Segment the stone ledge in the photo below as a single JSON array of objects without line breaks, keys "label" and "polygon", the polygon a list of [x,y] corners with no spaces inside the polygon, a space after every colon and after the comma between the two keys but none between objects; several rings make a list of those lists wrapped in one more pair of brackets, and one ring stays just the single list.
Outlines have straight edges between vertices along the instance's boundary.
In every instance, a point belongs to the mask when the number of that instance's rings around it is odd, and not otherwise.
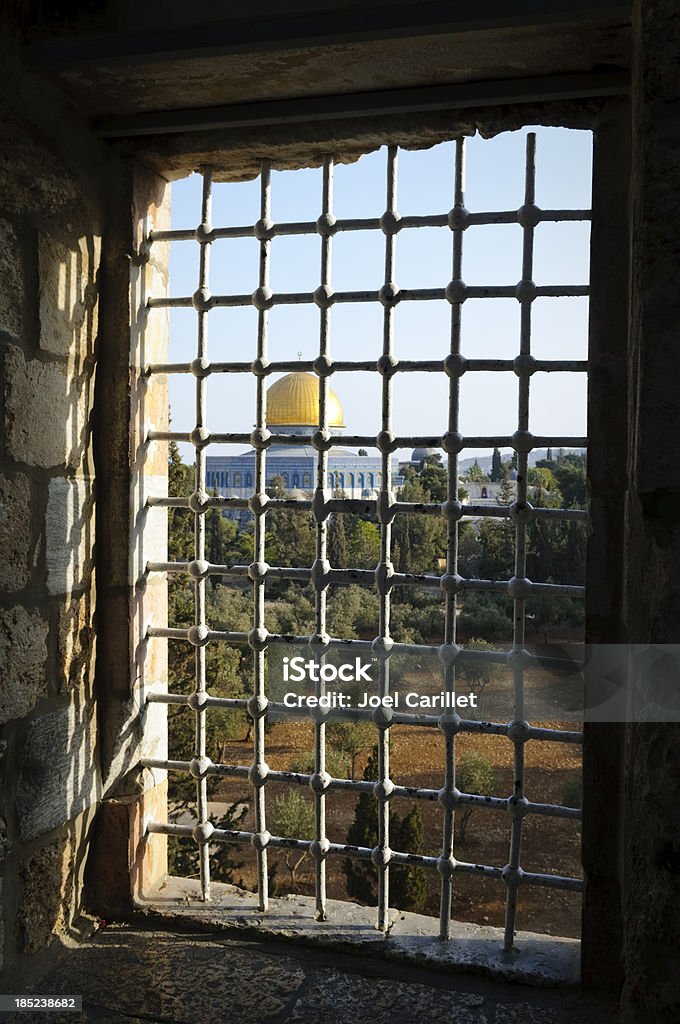
[{"label": "stone ledge", "polygon": [[486,976],[502,981],[540,986],[575,986],[579,984],[580,943],[574,939],[553,937],[529,932],[517,932],[515,951],[503,953],[503,933],[501,929],[459,922],[452,922],[452,939],[443,943],[438,936],[438,919],[391,909],[388,934],[384,935],[375,928],[375,909],[343,901],[328,900],[329,921],[315,921],[315,899],[296,895],[271,899],[267,913],[259,912],[255,895],[231,885],[213,883],[213,900],[206,904],[200,902],[198,882],[169,876],[149,898],[137,903],[137,913],[149,918],[203,925],[207,928],[246,934],[259,938],[287,938],[306,945],[359,953],[447,972],[463,972]]}]

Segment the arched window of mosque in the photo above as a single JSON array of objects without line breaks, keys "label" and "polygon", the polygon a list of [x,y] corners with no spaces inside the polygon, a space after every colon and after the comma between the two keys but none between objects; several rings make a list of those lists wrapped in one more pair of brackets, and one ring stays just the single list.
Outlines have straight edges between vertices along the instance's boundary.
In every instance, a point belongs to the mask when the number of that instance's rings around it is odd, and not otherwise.
[{"label": "arched window of mosque", "polygon": [[374,486],[374,477],[372,473],[368,475],[368,486],[371,490]]},{"label": "arched window of mosque", "polygon": [[357,478],[359,487],[363,490],[364,484],[364,474],[360,473]]},{"label": "arched window of mosque", "polygon": [[344,488],[344,473],[336,473],[336,487]]},{"label": "arched window of mosque", "polygon": [[311,487],[311,474],[306,472],[303,476],[303,487],[307,488]]},{"label": "arched window of mosque", "polygon": [[355,478],[353,473],[349,473],[348,475],[348,479],[349,489],[353,489],[355,485]]},{"label": "arched window of mosque", "polygon": [[297,474],[293,474],[293,485],[294,489],[299,487],[299,475]]},{"label": "arched window of mosque", "polygon": [[487,489],[486,487],[482,487],[481,492],[481,498],[485,500],[488,496]]},{"label": "arched window of mosque", "polygon": [[242,473],[240,472],[235,472],[234,475],[234,485],[237,486],[241,486],[242,484]]},{"label": "arched window of mosque", "polygon": [[252,486],[252,474],[250,473],[246,473],[245,478],[245,484],[248,488]]}]

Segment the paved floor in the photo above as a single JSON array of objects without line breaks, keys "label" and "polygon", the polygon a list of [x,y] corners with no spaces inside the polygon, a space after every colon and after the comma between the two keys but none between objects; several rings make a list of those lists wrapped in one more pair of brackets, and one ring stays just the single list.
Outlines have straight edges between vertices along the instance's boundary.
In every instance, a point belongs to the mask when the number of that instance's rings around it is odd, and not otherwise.
[{"label": "paved floor", "polygon": [[217,932],[196,932],[131,925],[110,925],[76,948],[67,950],[36,989],[41,995],[50,992],[83,996],[83,1013],[12,1016],[13,1024],[43,1021],[53,1024],[81,1024],[86,1021],[109,1024],[313,1024],[524,1024],[615,1024],[617,1014],[571,990],[535,989],[381,961],[364,956],[307,948],[287,942],[255,942]]}]

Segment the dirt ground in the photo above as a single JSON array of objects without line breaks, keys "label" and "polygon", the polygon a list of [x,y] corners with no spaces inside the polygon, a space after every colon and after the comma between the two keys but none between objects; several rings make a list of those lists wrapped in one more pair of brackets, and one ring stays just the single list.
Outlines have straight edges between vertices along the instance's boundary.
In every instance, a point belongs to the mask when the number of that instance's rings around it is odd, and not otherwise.
[{"label": "dirt ground", "polygon": [[[525,870],[580,877],[580,823],[546,816],[531,815],[524,819],[521,863]],[[399,784],[438,789],[443,785],[444,738],[438,729],[400,724],[390,729],[391,777]],[[531,801],[562,803],[565,783],[581,778],[581,747],[577,744],[530,740],[525,747],[525,794]],[[517,928],[576,938],[580,933],[581,897],[576,893],[526,886],[520,890]],[[577,729],[579,724],[564,709],[578,705],[578,678],[539,670],[526,674],[526,712],[533,724],[560,729]],[[465,844],[456,846],[455,853],[459,860],[502,867],[508,859],[511,820],[505,812],[480,809],[470,817]],[[456,919],[503,926],[505,889],[502,881],[457,873],[454,880],[453,915]],[[305,752],[313,750],[313,727],[309,722],[279,721],[267,729],[265,758],[271,769],[286,770]],[[462,733],[456,738],[457,759],[470,749],[486,755],[495,770],[495,795],[506,797],[513,791],[512,745],[506,737]],[[479,699],[483,719],[507,722],[512,716],[512,678],[504,675],[486,685]],[[332,790],[327,797],[327,828],[330,841],[342,843],[353,820],[357,796]],[[270,850],[271,861],[277,865],[276,884],[279,894],[294,891],[311,895],[314,891],[314,865],[310,856],[303,861],[293,888],[282,851]],[[443,810],[436,801],[418,800],[424,827],[423,853],[436,856],[440,851],[443,820]],[[249,785],[239,780],[224,780],[213,800],[247,804],[248,810],[238,827],[252,831],[255,826]],[[230,858],[240,863],[234,879],[248,888],[256,888],[254,851],[247,847],[229,851]],[[347,900],[341,857],[330,857],[327,863],[328,897]],[[253,743],[238,740],[227,743],[226,760],[230,763],[251,764]],[[423,912],[435,916],[439,914],[439,874],[427,871],[428,895]],[[401,683],[402,690],[428,691],[427,666],[420,664],[417,673],[406,673]],[[413,800],[396,799],[396,810],[403,815],[413,807]],[[361,779],[368,755],[368,749],[357,758],[356,777]],[[269,805],[286,787],[274,783],[267,790]],[[548,713],[552,707],[556,717],[538,719],[531,712]],[[432,687],[440,688],[433,669]]]}]

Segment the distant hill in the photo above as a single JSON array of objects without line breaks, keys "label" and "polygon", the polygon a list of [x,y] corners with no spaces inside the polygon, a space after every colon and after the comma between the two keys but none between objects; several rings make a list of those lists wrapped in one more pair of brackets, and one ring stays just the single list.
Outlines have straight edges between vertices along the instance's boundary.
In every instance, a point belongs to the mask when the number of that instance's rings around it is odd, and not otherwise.
[{"label": "distant hill", "polygon": [[[492,455],[469,458],[459,461],[459,471],[461,475],[477,461],[483,472],[490,473],[492,464]],[[536,449],[529,454],[529,465],[534,466],[536,462],[546,458],[547,454],[547,449]],[[584,454],[584,449],[569,448],[559,449],[565,454]],[[510,452],[502,453],[502,462],[510,461]],[[553,449],[553,457],[556,456],[558,449]]]}]

